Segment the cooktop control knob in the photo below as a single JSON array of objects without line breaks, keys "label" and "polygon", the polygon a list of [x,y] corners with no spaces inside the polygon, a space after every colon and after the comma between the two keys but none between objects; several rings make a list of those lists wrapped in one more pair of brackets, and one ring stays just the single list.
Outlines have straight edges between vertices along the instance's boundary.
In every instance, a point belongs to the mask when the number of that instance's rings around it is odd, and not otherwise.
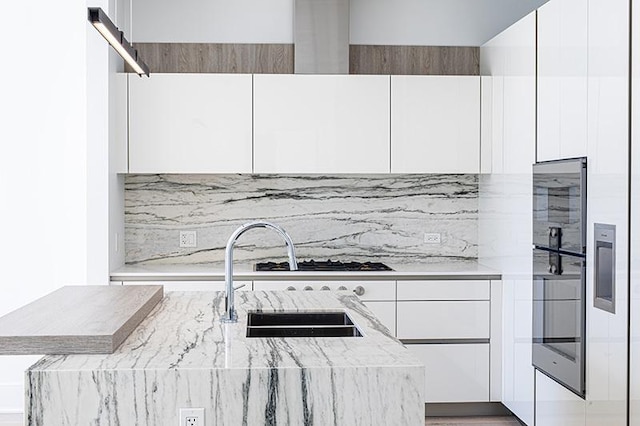
[{"label": "cooktop control knob", "polygon": [[364,287],[362,286],[356,286],[354,290],[353,289],[354,293],[358,296],[360,296],[364,295],[365,291]]},{"label": "cooktop control knob", "polygon": [[324,286],[321,287],[321,290],[324,291],[328,291],[330,290],[329,286],[324,285]]},{"label": "cooktop control knob", "polygon": [[303,290],[306,291],[310,291],[314,289],[312,287],[307,285],[308,286],[305,286]]},{"label": "cooktop control knob", "polygon": [[286,289],[286,290],[291,291],[295,291],[296,289],[296,288],[292,286],[288,286]]},{"label": "cooktop control knob", "polygon": [[348,289],[344,286],[339,286],[338,289],[340,291],[345,291]]}]

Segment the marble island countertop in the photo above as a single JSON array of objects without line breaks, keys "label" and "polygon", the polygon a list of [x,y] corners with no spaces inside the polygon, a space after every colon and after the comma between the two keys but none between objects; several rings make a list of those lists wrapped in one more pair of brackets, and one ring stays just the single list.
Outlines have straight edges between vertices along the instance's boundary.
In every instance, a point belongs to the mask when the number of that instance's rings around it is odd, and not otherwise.
[{"label": "marble island countertop", "polygon": [[[194,293],[170,292],[119,348],[111,355],[84,355],[46,356],[27,371],[27,412],[31,424],[88,424],[96,421],[101,424],[175,425],[179,408],[205,407],[208,424],[375,424],[385,424],[391,419],[393,424],[424,424],[424,367],[377,319],[354,295],[332,293],[266,292],[236,292],[236,306],[240,322],[233,324],[219,322],[224,310],[224,293],[212,292]],[[345,311],[362,332],[363,337],[317,338],[246,338],[247,312],[256,311]],[[84,410],[76,409],[81,399]]]},{"label": "marble island countertop", "polygon": [[[310,271],[258,272],[252,270],[253,266],[241,263],[234,265],[234,280],[242,281],[259,280],[270,281],[309,280],[421,280],[458,279],[501,279],[501,272],[481,265],[475,262],[454,262],[423,264],[396,264],[389,262],[385,262],[393,271],[375,271],[358,272],[334,271],[330,272],[320,271]],[[110,273],[112,281],[224,281],[224,265],[220,264],[205,265],[197,264],[148,264],[144,265],[126,265]]]}]

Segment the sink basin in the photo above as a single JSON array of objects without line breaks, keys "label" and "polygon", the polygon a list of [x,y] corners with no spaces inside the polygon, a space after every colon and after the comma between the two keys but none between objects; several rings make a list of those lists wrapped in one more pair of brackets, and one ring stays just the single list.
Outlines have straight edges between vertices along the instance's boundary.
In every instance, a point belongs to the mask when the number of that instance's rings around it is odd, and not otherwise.
[{"label": "sink basin", "polygon": [[360,337],[363,335],[345,312],[273,312],[269,313],[261,312],[250,312],[248,316],[247,337]]}]

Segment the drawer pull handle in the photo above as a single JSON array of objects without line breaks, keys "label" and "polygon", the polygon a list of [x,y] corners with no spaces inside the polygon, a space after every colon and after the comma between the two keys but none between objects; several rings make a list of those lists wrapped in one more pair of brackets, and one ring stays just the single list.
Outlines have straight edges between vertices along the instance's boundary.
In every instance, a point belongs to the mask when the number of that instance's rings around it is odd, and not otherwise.
[{"label": "drawer pull handle", "polygon": [[310,291],[314,289],[310,286],[305,286],[303,290],[306,291]]},{"label": "drawer pull handle", "polygon": [[289,286],[285,289],[288,291],[295,291],[296,289],[296,288],[292,286]]},{"label": "drawer pull handle", "polygon": [[325,285],[326,286],[322,286],[321,289],[323,291],[329,291],[330,289],[330,287]]}]

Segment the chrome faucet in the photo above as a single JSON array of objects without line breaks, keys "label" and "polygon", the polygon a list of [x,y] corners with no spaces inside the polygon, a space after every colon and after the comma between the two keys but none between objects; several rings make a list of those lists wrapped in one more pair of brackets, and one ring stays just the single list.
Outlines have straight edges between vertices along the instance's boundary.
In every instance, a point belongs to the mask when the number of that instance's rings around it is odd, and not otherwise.
[{"label": "chrome faucet", "polygon": [[222,322],[231,323],[237,322],[237,315],[234,304],[233,269],[233,248],[238,238],[247,231],[254,228],[266,228],[276,231],[285,241],[289,258],[290,270],[298,270],[294,245],[289,235],[279,226],[265,221],[257,221],[244,224],[235,230],[228,240],[225,253],[225,289],[226,293],[225,302],[225,314],[222,318]]}]

